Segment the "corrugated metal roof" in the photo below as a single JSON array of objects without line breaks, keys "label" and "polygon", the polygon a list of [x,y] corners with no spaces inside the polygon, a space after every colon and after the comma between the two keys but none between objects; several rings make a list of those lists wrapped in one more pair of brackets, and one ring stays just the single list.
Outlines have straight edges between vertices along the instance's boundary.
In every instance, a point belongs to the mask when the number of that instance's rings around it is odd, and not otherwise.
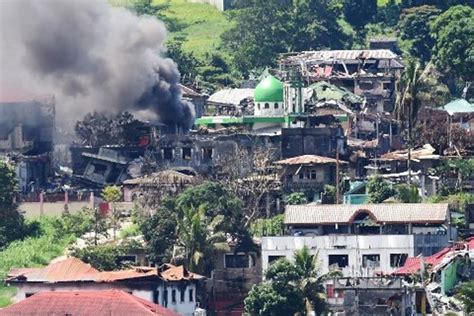
[{"label": "corrugated metal roof", "polygon": [[208,102],[224,104],[238,105],[244,100],[248,98],[253,98],[254,93],[254,89],[223,89],[213,94],[208,98]]},{"label": "corrugated metal roof", "polygon": [[[327,164],[336,164],[336,159],[315,155],[301,155],[303,156],[299,156],[286,159],[275,162],[275,164],[286,165],[299,165],[301,164],[306,165]],[[347,162],[340,160],[339,161],[340,164],[346,164]]]},{"label": "corrugated metal roof", "polygon": [[[430,144],[426,144],[419,148],[411,150],[411,155],[410,159],[414,161],[424,160],[429,159],[436,160],[440,158],[440,156],[434,154],[435,150]],[[408,150],[400,150],[398,151],[390,152],[383,155],[378,159],[382,161],[403,161],[408,160]]]},{"label": "corrugated metal roof", "polygon": [[131,179],[125,180],[123,184],[130,185],[151,185],[149,184],[156,185],[162,184],[183,183],[192,183],[196,181],[196,177],[189,175],[173,170],[166,170],[155,173],[153,173],[149,176],[147,176]]},{"label": "corrugated metal roof", "polygon": [[72,257],[57,262],[51,263],[47,266],[42,268],[20,269],[13,269],[8,273],[7,281],[12,282],[42,282],[46,283],[67,282],[112,282],[122,280],[156,277],[168,281],[195,280],[204,278],[205,277],[188,271],[182,266],[166,265],[167,269],[159,274],[157,268],[149,267],[135,267],[131,269],[116,271],[106,271],[100,272],[90,265],[83,262],[76,258]]},{"label": "corrugated metal roof", "polygon": [[315,204],[297,205],[290,205],[286,207],[284,224],[291,225],[316,225],[341,224],[347,224],[352,223],[357,214],[364,212],[368,213],[375,222],[382,223],[442,223],[446,221],[448,214],[448,204],[431,204],[419,203],[407,204],[400,203],[398,204],[376,204],[354,205],[319,205]]},{"label": "corrugated metal roof", "polygon": [[127,316],[131,315],[138,316],[156,315],[163,316],[179,316],[179,314],[161,306],[137,297],[120,290],[109,290],[107,291],[60,292],[44,292],[38,293],[20,302],[0,310],[0,315],[4,316],[17,315],[62,315],[87,316],[91,315],[100,316]]},{"label": "corrugated metal roof", "polygon": [[469,113],[474,112],[474,105],[463,99],[458,99],[451,102],[444,106],[444,109],[449,113],[447,114],[452,115],[456,113]]},{"label": "corrugated metal roof", "polygon": [[377,49],[373,50],[332,50],[310,51],[305,51],[298,54],[294,56],[290,56],[285,59],[291,61],[303,59],[310,60],[319,60],[323,61],[328,60],[345,60],[368,59],[394,59],[398,58],[398,55],[387,49]]}]

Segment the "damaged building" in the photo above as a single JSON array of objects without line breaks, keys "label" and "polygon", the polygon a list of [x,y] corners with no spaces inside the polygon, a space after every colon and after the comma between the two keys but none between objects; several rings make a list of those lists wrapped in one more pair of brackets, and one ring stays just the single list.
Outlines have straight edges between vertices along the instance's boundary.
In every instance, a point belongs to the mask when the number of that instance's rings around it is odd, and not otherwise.
[{"label": "damaged building", "polygon": [[19,188],[22,193],[32,192],[37,190],[47,183],[47,178],[51,175],[52,165],[53,140],[55,121],[55,102],[53,97],[39,97],[35,98],[21,97],[11,97],[0,100],[0,155],[14,164],[18,179]]}]

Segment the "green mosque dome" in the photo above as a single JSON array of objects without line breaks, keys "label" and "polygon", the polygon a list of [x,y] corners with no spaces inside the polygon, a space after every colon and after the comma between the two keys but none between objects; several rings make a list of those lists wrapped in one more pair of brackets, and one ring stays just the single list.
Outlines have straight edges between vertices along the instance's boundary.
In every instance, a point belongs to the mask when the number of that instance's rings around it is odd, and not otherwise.
[{"label": "green mosque dome", "polygon": [[254,102],[283,102],[283,83],[273,76],[269,75],[258,84],[255,89],[254,94]]}]

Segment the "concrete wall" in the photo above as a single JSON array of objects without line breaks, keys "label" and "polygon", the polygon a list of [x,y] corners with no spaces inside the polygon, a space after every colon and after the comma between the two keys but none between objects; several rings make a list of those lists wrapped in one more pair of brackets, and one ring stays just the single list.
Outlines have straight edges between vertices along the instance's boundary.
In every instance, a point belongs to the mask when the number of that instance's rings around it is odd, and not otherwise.
[{"label": "concrete wall", "polygon": [[223,11],[230,9],[231,5],[231,0],[190,0],[190,2],[198,3],[207,4],[211,5],[217,8],[218,10]]},{"label": "concrete wall", "polygon": [[269,117],[282,116],[285,114],[285,111],[283,102],[256,102],[254,106],[254,115],[257,116]]},{"label": "concrete wall", "polygon": [[[286,237],[262,237],[262,267],[264,271],[269,267],[269,256],[282,256],[292,259],[295,249],[300,249],[305,245],[310,249],[311,253],[318,254],[318,259],[321,263],[322,273],[329,272],[329,255],[348,255],[349,262],[347,267],[342,269],[345,276],[373,276],[375,272],[380,272],[389,273],[397,268],[390,266],[390,254],[406,254],[409,256],[414,256],[414,240],[413,235],[371,235],[367,236],[347,235],[330,235],[326,236],[302,237],[284,236]],[[370,267],[363,267],[363,255],[380,255],[380,267],[376,268]]]},{"label": "concrete wall", "polygon": [[[159,296],[158,297],[158,304],[166,307],[184,316],[193,316],[197,305],[196,300],[197,300],[196,291],[196,283],[188,283],[185,287],[180,283],[172,283],[170,282],[165,285],[161,285],[158,289]],[[181,291],[184,291],[184,301],[181,300]],[[173,292],[176,299],[173,302]],[[165,297],[165,293],[167,293],[167,297]],[[192,298],[190,299],[190,294]]]}]

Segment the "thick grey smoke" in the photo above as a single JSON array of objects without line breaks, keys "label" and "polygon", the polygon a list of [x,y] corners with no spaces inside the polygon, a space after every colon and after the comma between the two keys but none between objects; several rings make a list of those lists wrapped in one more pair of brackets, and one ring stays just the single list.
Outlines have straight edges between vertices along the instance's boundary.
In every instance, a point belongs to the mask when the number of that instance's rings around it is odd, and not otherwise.
[{"label": "thick grey smoke", "polygon": [[52,94],[56,96],[58,117],[79,119],[85,113],[94,110],[115,113],[122,111],[129,111],[149,120],[158,120],[168,124],[176,124],[183,128],[191,128],[193,117],[192,105],[182,100],[179,85],[179,73],[173,61],[162,56],[166,31],[163,23],[152,17],[138,17],[126,9],[112,6],[105,1],[93,0],[0,0],[0,57],[1,77],[0,84],[3,90],[13,86],[18,89],[39,94]]}]

